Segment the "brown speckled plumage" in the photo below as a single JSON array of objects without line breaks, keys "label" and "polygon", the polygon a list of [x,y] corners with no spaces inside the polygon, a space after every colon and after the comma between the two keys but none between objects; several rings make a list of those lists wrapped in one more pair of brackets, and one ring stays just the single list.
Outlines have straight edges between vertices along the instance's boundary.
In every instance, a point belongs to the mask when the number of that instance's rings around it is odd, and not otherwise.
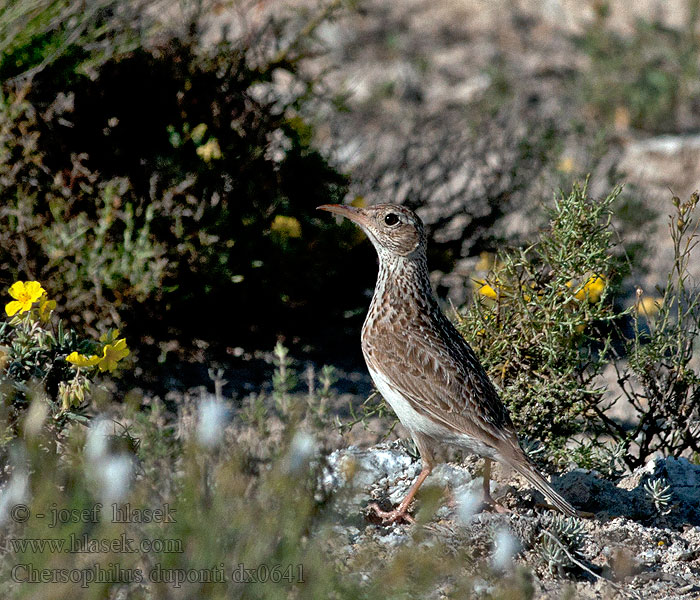
[{"label": "brown speckled plumage", "polygon": [[[417,215],[404,207],[386,204],[360,209],[339,205],[325,205],[319,208],[342,215],[354,221],[364,230],[377,250],[380,267],[374,294],[362,331],[362,351],[376,386],[395,411],[416,442],[423,461],[423,471],[406,499],[397,510],[388,513],[375,509],[388,520],[406,518],[408,504],[434,464],[434,448],[441,443],[455,444],[488,459],[498,460],[513,467],[544,494],[562,512],[572,515],[577,513],[535,470],[520,447],[516,432],[507,410],[472,349],[441,310],[433,294],[429,279],[425,250],[426,238],[423,224]],[[490,463],[486,464],[484,496],[490,499],[487,479]]]}]

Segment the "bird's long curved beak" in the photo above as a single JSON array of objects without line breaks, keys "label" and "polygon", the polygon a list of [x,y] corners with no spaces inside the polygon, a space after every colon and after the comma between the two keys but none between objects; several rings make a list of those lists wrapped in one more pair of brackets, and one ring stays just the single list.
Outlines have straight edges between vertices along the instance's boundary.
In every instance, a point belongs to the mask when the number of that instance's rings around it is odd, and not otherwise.
[{"label": "bird's long curved beak", "polygon": [[317,206],[317,210],[322,210],[342,216],[360,225],[365,225],[368,219],[366,214],[360,209],[349,205],[333,204],[329,204],[325,205]]}]

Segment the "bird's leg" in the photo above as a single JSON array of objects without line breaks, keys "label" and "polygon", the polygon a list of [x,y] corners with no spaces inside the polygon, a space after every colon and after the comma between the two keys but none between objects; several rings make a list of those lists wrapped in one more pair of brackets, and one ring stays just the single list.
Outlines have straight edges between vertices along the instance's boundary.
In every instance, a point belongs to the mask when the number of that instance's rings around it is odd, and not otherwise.
[{"label": "bird's leg", "polygon": [[505,513],[509,512],[508,509],[497,503],[492,497],[490,493],[491,463],[491,459],[487,458],[484,458],[483,479],[483,503],[491,507],[498,513]]},{"label": "bird's leg", "polygon": [[375,514],[381,518],[384,523],[392,523],[403,520],[409,523],[414,523],[415,521],[412,516],[408,513],[408,507],[422,484],[432,470],[432,464],[423,460],[423,466],[419,475],[406,496],[396,509],[389,511],[382,511],[376,503],[371,504],[369,507]]}]

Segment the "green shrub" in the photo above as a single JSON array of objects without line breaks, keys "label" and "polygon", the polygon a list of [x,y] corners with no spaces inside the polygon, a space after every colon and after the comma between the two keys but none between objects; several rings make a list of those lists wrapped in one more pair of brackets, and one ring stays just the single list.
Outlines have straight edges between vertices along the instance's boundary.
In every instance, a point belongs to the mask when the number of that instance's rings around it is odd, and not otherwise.
[{"label": "green shrub", "polygon": [[2,442],[12,439],[18,418],[33,396],[41,409],[53,416],[53,422],[60,426],[69,420],[88,420],[82,415],[90,403],[90,383],[98,371],[113,371],[120,360],[129,354],[125,338],[120,339],[118,330],[111,330],[97,341],[78,337],[76,332],[65,328],[61,322],[51,317],[57,302],[50,299],[38,281],[17,281],[8,289],[9,297],[4,311],[9,319],[0,325],[0,398],[8,427],[3,433]]},{"label": "green shrub", "polygon": [[49,67],[62,84],[75,81],[76,77],[89,73],[106,60],[136,47],[143,41],[146,31],[153,23],[153,18],[146,9],[148,2],[115,0],[93,0],[88,5],[62,0],[36,0],[32,2],[8,0],[0,8],[0,49],[2,56],[0,63],[0,80],[17,79],[29,79]]},{"label": "green shrub", "polygon": [[[692,250],[697,245],[697,193],[684,203],[674,196],[675,213],[669,223],[675,255],[674,267],[658,297],[645,295],[640,288],[634,306],[624,309],[611,296],[624,265],[616,256],[611,218],[619,187],[602,200],[588,199],[586,186],[575,185],[569,195],[558,196],[549,212],[549,228],[529,247],[500,252],[486,280],[477,280],[474,302],[458,315],[459,327],[482,360],[490,376],[498,386],[520,432],[544,441],[555,453],[613,478],[619,475],[621,466],[633,468],[643,464],[655,452],[676,456],[698,453],[700,378],[694,359],[700,327],[700,292],[690,284],[688,267]],[[618,388],[606,389],[600,376],[609,364],[617,370]],[[626,419],[612,418],[610,409],[624,397],[627,402]]]},{"label": "green shrub", "polygon": [[590,427],[591,406],[600,400],[604,391],[595,381],[604,364],[605,336],[601,340],[602,325],[619,317],[607,299],[610,287],[616,276],[615,259],[612,253],[611,205],[621,190],[616,190],[602,201],[588,199],[586,186],[575,185],[570,195],[557,197],[549,213],[549,229],[533,244],[525,248],[501,252],[486,282],[480,281],[472,304],[459,317],[459,327],[481,359],[493,380],[502,389],[502,398],[510,410],[518,431],[532,431],[549,446],[562,447],[572,435]]},{"label": "green shrub", "polygon": [[624,450],[624,461],[631,469],[643,464],[656,450],[672,456],[700,457],[700,370],[697,353],[700,336],[700,290],[690,274],[689,266],[697,250],[699,221],[696,211],[699,200],[697,191],[685,202],[673,196],[674,214],[669,217],[669,229],[674,251],[674,262],[664,286],[660,286],[655,295],[648,295],[638,287],[633,313],[632,334],[625,337],[624,354],[628,360],[616,362],[620,394],[629,404],[634,414],[633,427],[627,429],[609,418],[601,418],[606,432],[618,440]]},{"label": "green shrub", "polygon": [[[314,88],[300,77],[297,65],[307,51],[307,38],[294,38],[306,29],[296,19],[272,23],[294,40],[286,49],[273,48],[265,32],[248,31],[244,37],[203,50],[190,32],[104,60],[90,78],[80,73],[63,82],[50,63],[34,76],[30,89],[6,90],[2,114],[5,146],[0,172],[6,174],[0,194],[1,265],[14,279],[28,273],[45,281],[66,310],[74,311],[96,296],[95,306],[82,317],[95,333],[114,325],[157,340],[177,338],[187,346],[196,338],[226,346],[273,343],[276,334],[313,338],[347,326],[347,317],[361,304],[372,273],[352,269],[356,240],[350,227],[339,228],[316,217],[316,205],[342,201],[348,184],[311,145],[311,130],[302,117],[302,108],[315,98]],[[291,78],[293,93],[282,92],[276,82],[285,73]],[[325,288],[334,287],[340,303],[327,308]],[[340,241],[350,253],[327,252]],[[327,322],[318,322],[321,305]]]}]

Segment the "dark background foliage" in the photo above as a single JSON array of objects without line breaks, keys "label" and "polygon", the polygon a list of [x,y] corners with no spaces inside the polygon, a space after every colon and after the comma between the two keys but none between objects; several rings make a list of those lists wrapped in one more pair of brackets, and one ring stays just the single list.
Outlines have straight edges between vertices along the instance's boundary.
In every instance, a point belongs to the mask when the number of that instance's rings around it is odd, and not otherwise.
[{"label": "dark background foliage", "polygon": [[[5,201],[0,218],[21,220],[25,226],[4,228],[0,259],[4,284],[29,276],[44,281],[51,294],[63,298],[67,310],[94,305],[87,324],[101,331],[110,324],[120,324],[133,344],[176,340],[186,350],[198,339],[222,350],[238,346],[271,347],[278,335],[333,347],[346,329],[356,329],[365,291],[372,279],[371,256],[350,227],[339,227],[315,212],[316,205],[343,201],[348,182],[311,144],[311,128],[297,112],[313,90],[281,99],[265,91],[278,71],[295,74],[294,60],[287,56],[252,66],[249,49],[226,41],[203,53],[189,34],[162,39],[158,45],[122,53],[102,63],[95,77],[79,73],[85,51],[68,52],[36,74],[28,85],[21,80],[5,84],[5,95],[23,93],[27,116],[22,126],[31,137],[31,145],[17,144],[4,166],[14,174],[1,191]],[[145,233],[151,252],[142,268],[153,276],[136,290],[126,273],[109,279],[104,274],[130,250],[121,243],[130,227],[129,237]],[[107,228],[101,244],[116,243],[115,251],[98,262],[88,261],[86,274],[78,275],[81,247],[94,243],[94,230]],[[7,73],[17,56],[39,56],[48,39],[36,36],[6,56],[0,70]],[[219,147],[221,157],[202,158],[196,151],[210,139]],[[85,224],[67,245],[64,230],[80,215]],[[58,257],[49,250],[57,237],[63,239]],[[274,219],[281,215],[289,218],[276,228]],[[34,202],[21,202],[30,192]]]}]

